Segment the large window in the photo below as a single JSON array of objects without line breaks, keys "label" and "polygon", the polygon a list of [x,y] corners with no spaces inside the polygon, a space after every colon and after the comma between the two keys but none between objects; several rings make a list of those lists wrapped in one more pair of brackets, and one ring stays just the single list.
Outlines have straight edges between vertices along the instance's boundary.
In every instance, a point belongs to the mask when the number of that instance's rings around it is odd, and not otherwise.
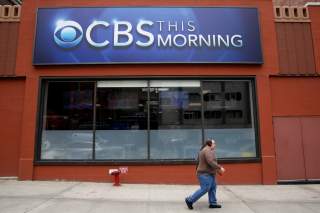
[{"label": "large window", "polygon": [[93,102],[94,82],[50,82],[45,86],[47,87],[46,102],[43,119],[44,126],[43,124],[41,151],[41,158],[44,159],[92,159],[93,147]]},{"label": "large window", "polygon": [[194,159],[201,144],[202,139],[201,114],[201,98],[200,81],[165,81],[155,80],[150,82],[150,159]]},{"label": "large window", "polygon": [[252,95],[251,86],[249,81],[203,81],[203,94],[204,100],[203,104],[204,114],[204,132],[205,138],[214,138],[217,143],[217,156],[221,158],[230,158],[253,157],[257,157],[255,138],[255,132],[252,107]]},{"label": "large window", "polygon": [[148,96],[148,90],[147,81],[98,81],[97,86],[96,121],[95,148],[96,159],[147,159],[148,126],[147,122],[148,108],[147,102]]},{"label": "large window", "polygon": [[118,161],[193,161],[203,141],[208,138],[216,139],[218,157],[225,159],[257,159],[258,155],[255,121],[255,110],[253,85],[251,80],[195,80],[124,80],[60,81],[46,80],[43,86],[43,105],[41,120],[40,137],[38,158],[45,161],[68,160],[117,162]]}]

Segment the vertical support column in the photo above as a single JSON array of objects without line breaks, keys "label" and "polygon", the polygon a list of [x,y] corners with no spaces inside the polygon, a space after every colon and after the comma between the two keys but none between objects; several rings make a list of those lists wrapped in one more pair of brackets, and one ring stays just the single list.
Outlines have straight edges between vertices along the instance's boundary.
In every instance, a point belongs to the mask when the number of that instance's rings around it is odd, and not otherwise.
[{"label": "vertical support column", "polygon": [[257,97],[259,117],[260,139],[261,154],[262,162],[262,184],[276,184],[277,177],[276,170],[275,145],[273,134],[272,115],[271,95],[270,90],[270,78],[266,75],[257,76]]},{"label": "vertical support column", "polygon": [[19,169],[19,180],[29,180],[33,179],[33,169],[34,151],[36,139],[35,137],[36,133],[37,114],[38,92],[38,77],[27,77],[26,80],[25,94],[24,101],[22,123],[22,129],[20,143]]},{"label": "vertical support column", "polygon": [[17,14],[19,17],[20,22],[19,27],[19,35],[17,43],[18,48],[17,49],[16,61],[15,74],[17,76],[26,76],[30,69],[31,71],[33,67],[29,64],[32,62],[33,55],[31,50],[33,50],[35,30],[36,18],[36,8],[40,1],[28,0],[23,0],[23,7]]},{"label": "vertical support column", "polygon": [[311,5],[308,6],[309,15],[311,22],[311,28],[313,40],[314,52],[316,68],[316,71],[319,75],[320,73],[320,1],[319,4]]}]

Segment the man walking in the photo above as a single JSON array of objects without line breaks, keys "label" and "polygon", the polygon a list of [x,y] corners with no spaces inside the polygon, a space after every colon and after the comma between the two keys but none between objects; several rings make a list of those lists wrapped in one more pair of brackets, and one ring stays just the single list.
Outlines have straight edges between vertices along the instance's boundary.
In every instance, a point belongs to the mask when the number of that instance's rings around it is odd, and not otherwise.
[{"label": "man walking", "polygon": [[208,192],[209,204],[209,208],[221,208],[221,205],[217,204],[216,193],[216,175],[217,173],[221,174],[225,172],[225,170],[222,166],[218,164],[215,154],[215,150],[216,144],[214,140],[207,140],[205,144],[199,152],[198,157],[197,176],[200,184],[200,188],[190,196],[184,199],[189,209],[193,209],[193,204],[199,199],[206,193]]}]

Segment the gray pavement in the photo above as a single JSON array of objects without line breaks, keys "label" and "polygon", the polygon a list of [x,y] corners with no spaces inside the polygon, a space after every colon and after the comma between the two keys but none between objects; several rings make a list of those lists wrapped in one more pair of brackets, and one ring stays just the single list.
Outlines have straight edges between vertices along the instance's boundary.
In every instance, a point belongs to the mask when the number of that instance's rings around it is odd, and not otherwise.
[{"label": "gray pavement", "polygon": [[110,183],[72,182],[42,181],[30,181],[0,180],[0,213],[77,213],[158,213],[206,212],[255,213],[278,213],[282,212],[299,213],[320,213],[320,185],[239,185],[235,186],[227,185],[219,185],[217,194],[219,202],[223,205],[222,209],[208,209],[207,196],[202,197],[194,206],[194,210],[188,210],[184,202],[184,198],[196,190],[199,186],[181,185],[158,185],[136,184],[124,184],[120,187],[115,187]]}]

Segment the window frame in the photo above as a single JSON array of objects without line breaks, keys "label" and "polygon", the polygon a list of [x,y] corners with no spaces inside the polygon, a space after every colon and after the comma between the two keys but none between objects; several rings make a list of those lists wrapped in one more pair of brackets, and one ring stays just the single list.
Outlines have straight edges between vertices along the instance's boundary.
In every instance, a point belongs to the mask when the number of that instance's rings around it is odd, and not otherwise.
[{"label": "window frame", "polygon": [[[150,80],[199,80],[200,84],[202,109],[201,115],[202,137],[204,140],[204,128],[203,89],[203,81],[249,81],[251,86],[249,88],[250,103],[252,108],[252,118],[255,135],[255,139],[256,157],[218,158],[219,163],[257,163],[261,162],[261,155],[259,123],[257,98],[256,87],[256,80],[255,76],[237,76],[233,77],[227,76],[197,76],[187,77],[175,76],[153,77],[146,76],[144,77],[113,77],[109,78],[91,77],[40,77],[38,87],[39,94],[37,107],[38,111],[36,121],[36,134],[34,158],[34,165],[125,165],[192,165],[196,164],[196,159],[175,159],[155,160],[151,159],[135,160],[101,160],[95,159],[95,144],[96,116],[97,82],[105,80],[144,80],[148,81],[148,88],[150,85]],[[48,83],[53,81],[58,82],[58,81],[65,82],[93,82],[94,84],[93,123],[93,155],[91,160],[84,159],[86,160],[41,159],[41,137],[43,129],[44,116],[43,115],[47,102]],[[150,138],[149,133],[148,134],[148,152],[150,152]],[[148,127],[148,132],[151,131]]]}]

